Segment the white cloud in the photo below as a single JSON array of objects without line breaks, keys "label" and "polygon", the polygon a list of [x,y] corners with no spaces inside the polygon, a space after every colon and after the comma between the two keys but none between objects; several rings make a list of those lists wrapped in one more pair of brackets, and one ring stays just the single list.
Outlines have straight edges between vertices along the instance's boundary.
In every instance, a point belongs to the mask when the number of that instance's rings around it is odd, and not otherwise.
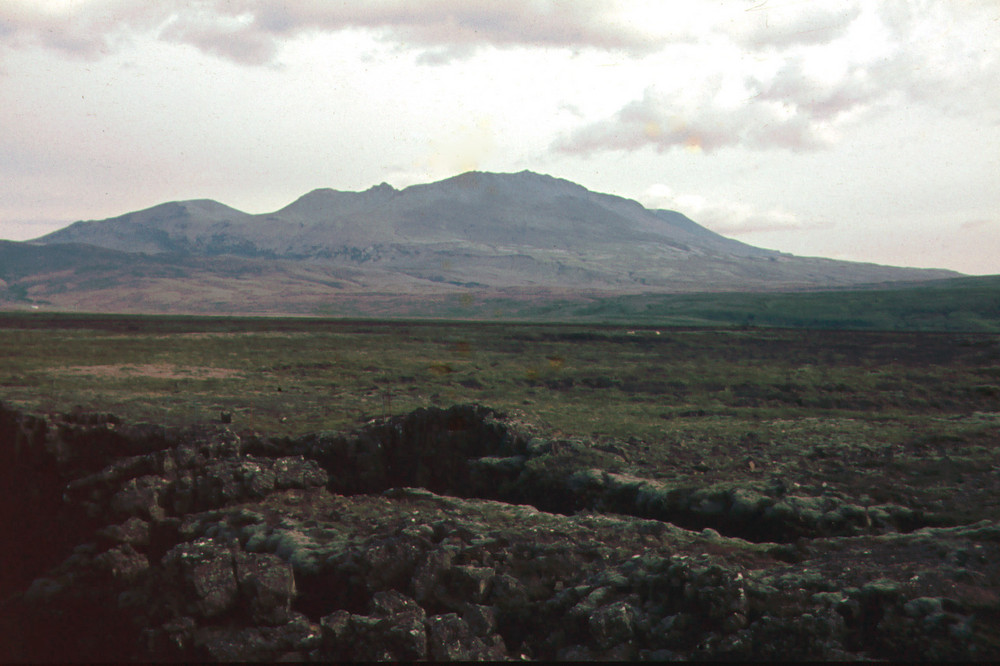
[{"label": "white cloud", "polygon": [[127,0],[92,0],[85,2],[61,2],[26,0],[8,0],[0,5],[0,46],[29,47],[38,45],[64,53],[91,59],[99,57],[117,49],[129,41],[133,34],[141,34],[155,29],[169,19],[177,3],[170,0],[160,2],[138,3]]},{"label": "white cloud", "polygon": [[364,2],[328,2],[324,0],[207,0],[195,3],[172,0],[139,3],[129,0],[93,0],[68,4],[39,3],[34,0],[9,0],[0,7],[0,43],[17,46],[34,43],[84,57],[96,57],[113,49],[130,35],[153,34],[164,41],[188,44],[206,53],[250,65],[271,63],[283,41],[311,33],[363,29],[378,31],[386,40],[423,51],[421,63],[439,63],[466,56],[484,45],[614,49],[643,54],[658,46],[660,39],[623,18],[616,5],[594,0],[507,0],[503,2],[458,0],[371,0]]},{"label": "white cloud", "polygon": [[806,224],[795,214],[779,207],[760,210],[749,204],[716,198],[710,198],[697,194],[675,192],[670,186],[660,183],[649,186],[642,198],[644,205],[650,208],[664,208],[678,211],[695,220],[700,224],[718,233],[729,236],[737,236],[762,232],[801,230],[807,228],[817,228],[818,224]]},{"label": "white cloud", "polygon": [[843,36],[861,12],[861,8],[854,2],[839,2],[829,5],[806,2],[773,2],[765,0],[761,2],[755,2],[743,12],[743,16],[736,15],[738,20],[731,32],[734,41],[744,47],[752,49],[786,49],[793,46],[825,44]]},{"label": "white cloud", "polygon": [[[586,155],[600,151],[634,151],[649,147],[659,152],[687,148],[708,152],[736,146],[758,150],[781,149],[805,151],[831,147],[846,131],[872,113],[892,112],[906,104],[924,104],[948,115],[987,114],[1000,123],[1000,60],[994,42],[1000,35],[1000,15],[989,18],[988,13],[951,11],[957,3],[930,3],[925,14],[901,10],[880,12],[854,5],[824,9],[805,3],[806,9],[792,11],[792,5],[763,2],[756,8],[759,15],[769,17],[749,31],[744,21],[719,22],[714,29],[729,41],[697,46],[702,59],[694,63],[695,71],[685,78],[651,84],[641,98],[626,102],[612,115],[588,121],[554,141],[552,149],[564,153]],[[764,56],[747,57],[745,47],[766,49]],[[663,68],[673,63],[663,58]]]},{"label": "white cloud", "polygon": [[626,104],[611,118],[591,123],[557,139],[552,146],[558,153],[587,154],[603,150],[620,150],[631,151],[650,146],[660,152],[678,148],[708,152],[735,145],[759,149],[780,148],[796,151],[817,149],[829,143],[829,118],[811,116],[785,100],[762,98],[737,105],[726,104],[720,99],[721,81],[708,79],[696,98],[688,100],[649,88],[641,99]]}]

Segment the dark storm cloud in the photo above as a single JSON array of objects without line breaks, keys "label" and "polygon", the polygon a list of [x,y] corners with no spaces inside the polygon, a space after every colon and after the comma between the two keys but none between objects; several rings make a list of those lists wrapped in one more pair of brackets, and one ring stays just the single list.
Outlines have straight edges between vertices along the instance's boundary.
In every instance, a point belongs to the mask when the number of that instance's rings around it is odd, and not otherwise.
[{"label": "dark storm cloud", "polygon": [[585,0],[516,0],[471,2],[467,0],[386,0],[366,2],[333,2],[314,0],[210,0],[198,3],[159,1],[144,4],[119,0],[95,0],[62,12],[51,12],[30,3],[0,4],[0,39],[9,44],[35,43],[85,57],[94,57],[115,47],[122,40],[136,33],[153,33],[163,40],[189,44],[205,52],[245,64],[266,64],[273,59],[282,40],[305,33],[334,32],[346,29],[373,29],[385,39],[426,51],[423,62],[441,62],[465,56],[484,45],[616,49],[642,53],[658,46],[652,38],[617,20],[607,3]]}]

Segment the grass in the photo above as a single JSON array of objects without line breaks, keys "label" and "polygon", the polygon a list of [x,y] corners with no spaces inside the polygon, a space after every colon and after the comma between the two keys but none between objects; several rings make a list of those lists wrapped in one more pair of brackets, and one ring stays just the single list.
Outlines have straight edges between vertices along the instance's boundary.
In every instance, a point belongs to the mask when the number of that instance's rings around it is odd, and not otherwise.
[{"label": "grass", "polygon": [[658,330],[600,326],[210,319],[157,317],[54,317],[36,319],[5,315],[0,328],[0,396],[39,411],[61,411],[78,404],[87,409],[115,411],[127,419],[171,422],[214,421],[222,409],[235,412],[243,424],[285,434],[346,427],[365,420],[431,405],[476,402],[518,412],[567,436],[661,439],[677,431],[680,424],[713,418],[757,421],[825,415],[867,419],[889,416],[920,420],[930,415],[995,410],[1000,389],[995,336],[972,335],[811,332],[772,330]]},{"label": "grass", "polygon": [[965,331],[1000,332],[1000,276],[986,276],[901,285],[897,287],[792,293],[647,294],[595,299],[589,303],[569,302],[551,302],[539,305],[492,302],[489,307],[526,319],[555,319],[579,321],[626,321],[638,324],[669,326],[729,326],[859,330]]},{"label": "grass", "polygon": [[1000,480],[995,471],[1000,425],[1000,336],[992,334],[619,326],[295,319],[48,315],[4,315],[0,317],[0,400],[34,413],[61,413],[75,408],[113,413],[125,420],[168,424],[219,423],[222,412],[232,413],[232,428],[280,436],[352,429],[364,423],[424,407],[474,402],[493,407],[535,427],[543,438],[587,441],[586,458],[573,446],[547,463],[565,469],[594,466],[688,487],[728,486],[760,490],[778,484],[816,498],[832,493],[857,504],[895,503],[927,511],[952,524],[1000,514]]},{"label": "grass", "polygon": [[[830,330],[1000,332],[1000,276],[984,276],[892,285],[873,285],[869,288],[799,292],[646,294],[604,296],[597,294],[567,298],[529,296],[516,297],[466,293],[429,300],[387,297],[380,309],[405,316],[492,321],[569,322],[681,327],[802,328]],[[361,316],[372,312],[370,303],[346,301],[317,310],[316,315]]]}]

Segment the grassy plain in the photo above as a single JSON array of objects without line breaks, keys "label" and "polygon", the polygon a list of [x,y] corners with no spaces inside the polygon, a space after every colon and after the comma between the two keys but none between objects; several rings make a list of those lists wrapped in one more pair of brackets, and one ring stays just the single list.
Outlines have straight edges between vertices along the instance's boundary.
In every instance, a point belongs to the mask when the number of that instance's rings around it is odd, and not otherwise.
[{"label": "grassy plain", "polygon": [[[799,292],[640,294],[568,299],[549,298],[541,300],[456,295],[440,301],[430,313],[441,318],[481,318],[500,317],[520,320],[600,323],[621,322],[654,326],[751,327],[804,328],[831,330],[1000,332],[1000,276],[981,276],[939,280],[923,283],[901,283],[897,286],[873,285],[867,289],[854,286],[849,289]],[[397,311],[417,313],[428,311],[429,305],[394,302]]]},{"label": "grassy plain", "polygon": [[0,321],[0,399],[31,412],[102,411],[130,420],[176,425],[216,422],[228,411],[235,429],[290,436],[316,431],[349,429],[369,421],[427,406],[474,402],[508,412],[553,437],[590,442],[594,466],[666,479],[699,478],[699,483],[764,481],[780,473],[818,489],[831,485],[850,495],[918,503],[928,510],[946,499],[950,514],[963,511],[956,492],[966,493],[978,516],[995,510],[996,445],[1000,439],[1000,337],[991,334],[750,329],[661,329],[617,326],[345,321],[290,319],[5,315]]},{"label": "grassy plain", "polygon": [[111,411],[126,419],[176,424],[219,420],[221,411],[232,411],[236,425],[289,435],[342,427],[424,406],[474,402],[523,413],[527,420],[569,436],[656,439],[668,438],[706,420],[739,428],[748,423],[824,418],[851,419],[870,424],[890,421],[929,424],[940,418],[996,411],[1000,397],[1000,345],[995,335],[756,329],[683,329],[625,328],[620,326],[346,321],[292,319],[6,315],[0,321],[0,390],[4,399],[38,412],[64,411],[78,404],[86,410]]}]

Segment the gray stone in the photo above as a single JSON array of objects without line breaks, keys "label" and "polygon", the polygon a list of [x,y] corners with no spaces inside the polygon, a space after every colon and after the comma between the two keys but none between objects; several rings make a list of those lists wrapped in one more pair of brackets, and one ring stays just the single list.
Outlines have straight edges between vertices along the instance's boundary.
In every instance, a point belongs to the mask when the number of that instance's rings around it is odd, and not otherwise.
[{"label": "gray stone", "polygon": [[97,531],[97,535],[117,544],[128,544],[132,546],[148,546],[150,533],[149,523],[138,517],[131,517],[126,521],[118,525],[111,525]]},{"label": "gray stone", "polygon": [[421,622],[426,618],[426,613],[415,600],[395,590],[377,591],[373,596],[369,604],[370,614],[376,617],[392,617],[402,615],[418,617]]},{"label": "gray stone", "polygon": [[492,660],[502,658],[502,654],[498,656],[496,647],[491,648],[478,637],[474,633],[465,621],[456,614],[451,613],[432,617],[428,620],[429,628],[429,642],[430,658],[435,661],[453,661],[460,660],[473,661]]},{"label": "gray stone", "polygon": [[478,604],[484,601],[490,592],[495,573],[492,568],[471,566],[454,566],[449,573],[449,587],[451,592],[460,600]]},{"label": "gray stone", "polygon": [[497,611],[496,607],[470,603],[466,607],[463,613],[462,617],[476,635],[482,637],[486,637],[496,633],[498,626],[497,615]]},{"label": "gray stone", "polygon": [[236,556],[236,572],[239,588],[254,622],[276,625],[285,622],[296,594],[295,582],[292,567],[276,555],[238,552]]},{"label": "gray stone", "polygon": [[224,614],[234,607],[239,595],[239,590],[234,568],[233,554],[228,546],[224,546],[211,539],[203,539],[181,544],[170,550],[162,559],[169,576],[177,579],[190,615],[212,618]]},{"label": "gray stone", "polygon": [[137,478],[129,479],[117,493],[111,498],[110,507],[115,515],[121,516],[138,517],[145,520],[158,520],[164,518],[166,514],[161,504],[166,489],[169,485],[168,481],[158,476],[147,475]]},{"label": "gray stone", "polygon": [[942,599],[934,597],[920,597],[909,601],[904,604],[903,610],[906,615],[912,618],[917,618],[943,612]]},{"label": "gray stone", "polygon": [[388,659],[395,661],[410,661],[426,659],[428,654],[428,635],[425,623],[425,612],[418,607],[418,612],[403,612],[382,619],[369,639],[377,638],[377,645],[385,652]]},{"label": "gray stone", "polygon": [[426,553],[417,568],[412,578],[411,584],[414,597],[418,602],[424,602],[436,600],[439,586],[452,565],[452,556],[448,551],[440,550],[433,550]]},{"label": "gray stone", "polygon": [[603,650],[629,640],[633,637],[635,628],[635,611],[630,605],[624,602],[617,602],[601,608],[590,615],[588,622],[592,644],[597,648]]},{"label": "gray stone", "polygon": [[321,618],[320,623],[322,642],[324,649],[338,655],[343,650],[351,632],[351,613],[345,610],[338,610],[331,614]]}]

